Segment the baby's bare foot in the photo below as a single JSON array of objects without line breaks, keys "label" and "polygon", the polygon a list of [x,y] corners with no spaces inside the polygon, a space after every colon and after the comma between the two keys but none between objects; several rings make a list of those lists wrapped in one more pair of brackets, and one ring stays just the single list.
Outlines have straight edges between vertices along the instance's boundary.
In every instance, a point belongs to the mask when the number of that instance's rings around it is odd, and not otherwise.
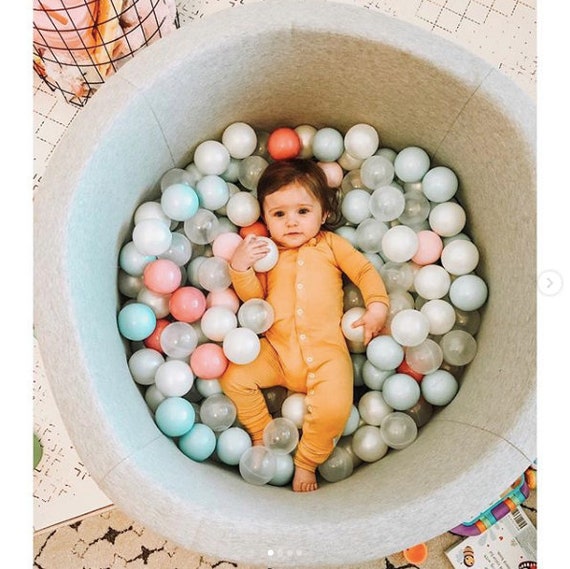
[{"label": "baby's bare foot", "polygon": [[296,467],[294,476],[292,484],[292,487],[295,492],[308,492],[317,490],[318,486],[315,473],[298,467]]}]

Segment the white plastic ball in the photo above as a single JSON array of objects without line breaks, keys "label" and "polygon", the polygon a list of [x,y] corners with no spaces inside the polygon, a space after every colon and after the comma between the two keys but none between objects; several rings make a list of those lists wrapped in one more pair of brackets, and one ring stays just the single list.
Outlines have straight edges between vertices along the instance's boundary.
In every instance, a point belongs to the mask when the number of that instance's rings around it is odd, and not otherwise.
[{"label": "white plastic ball", "polygon": [[257,136],[255,131],[249,124],[242,122],[234,122],[227,127],[223,132],[222,137],[222,143],[227,149],[231,157],[240,160],[245,158],[253,153],[257,146]]},{"label": "white plastic ball", "polygon": [[225,206],[230,196],[229,188],[227,183],[222,177],[215,175],[205,175],[196,185],[196,193],[199,198],[200,207],[213,211]]},{"label": "white plastic ball", "polygon": [[353,307],[344,313],[341,320],[341,329],[343,334],[346,339],[356,342],[364,342],[364,326],[359,326],[353,329],[352,324],[363,316],[366,310],[362,307]]},{"label": "white plastic ball", "polygon": [[421,383],[421,389],[422,395],[427,402],[433,405],[440,406],[444,406],[450,403],[458,392],[459,386],[457,381],[451,373],[445,370],[440,369],[424,376]]},{"label": "white plastic ball", "polygon": [[455,240],[446,245],[443,249],[441,255],[441,265],[452,275],[464,275],[473,272],[479,263],[479,252],[475,244],[467,240]]},{"label": "white plastic ball", "polygon": [[128,274],[132,276],[142,276],[145,266],[150,262],[156,259],[156,255],[147,255],[140,253],[133,241],[128,241],[121,249],[119,255],[119,266]]},{"label": "white plastic ball", "polygon": [[[341,236],[354,246],[356,247],[356,229],[351,226],[346,225],[338,227],[334,231],[335,233]],[[365,220],[364,224],[365,223],[370,220]]]},{"label": "white plastic ball", "polygon": [[396,411],[386,416],[383,421],[380,427],[380,432],[385,443],[391,448],[397,450],[401,450],[407,447],[416,440],[418,433],[418,428],[413,418],[404,413]]},{"label": "white plastic ball", "polygon": [[429,324],[429,333],[436,336],[445,334],[453,328],[456,320],[456,312],[453,306],[447,301],[440,299],[433,299],[428,301],[420,308],[420,312],[428,318]]},{"label": "white plastic ball", "polygon": [[426,300],[440,299],[446,295],[450,288],[451,278],[448,272],[440,265],[430,264],[421,267],[417,272],[414,278],[414,287],[417,293]]},{"label": "white plastic ball", "polygon": [[416,253],[418,249],[419,243],[418,237],[415,231],[406,225],[396,225],[388,230],[382,238],[382,252],[385,258],[395,262],[404,262],[410,260]]},{"label": "white plastic ball", "polygon": [[199,208],[195,215],[184,221],[184,232],[191,242],[198,245],[205,245],[213,242],[219,231],[219,221],[216,215],[212,212],[203,208]]},{"label": "white plastic ball", "polygon": [[390,336],[385,335],[381,335],[372,339],[367,346],[366,351],[366,355],[369,361],[377,368],[381,370],[393,370],[397,368],[404,359],[404,351],[401,345],[395,339]]},{"label": "white plastic ball", "polygon": [[386,379],[383,385],[382,394],[386,403],[395,410],[404,411],[409,409],[416,405],[419,400],[421,394],[420,387],[417,381],[409,375],[402,373],[396,373]]},{"label": "white plastic ball", "polygon": [[485,304],[488,294],[488,289],[484,280],[476,275],[470,274],[457,277],[451,284],[449,291],[449,297],[452,304],[459,309],[468,312],[477,310]]},{"label": "white plastic ball", "polygon": [[220,433],[217,439],[216,446],[216,455],[222,463],[233,466],[238,465],[243,453],[252,447],[252,442],[248,433],[240,427],[230,427]]},{"label": "white plastic ball", "polygon": [[200,172],[205,175],[220,175],[228,168],[230,161],[230,155],[227,148],[221,142],[214,140],[208,140],[199,144],[195,150],[193,159],[194,163]]},{"label": "white plastic ball", "polygon": [[255,360],[259,354],[260,350],[260,340],[256,333],[249,329],[240,327],[229,331],[224,338],[222,347],[224,353],[228,360],[236,364],[244,365]]},{"label": "white plastic ball", "polygon": [[346,194],[343,199],[341,205],[341,211],[344,217],[348,222],[357,225],[372,215],[369,208],[370,194],[369,192],[363,189],[353,189]]},{"label": "white plastic ball", "polygon": [[284,400],[281,409],[281,415],[289,419],[300,429],[302,428],[305,416],[307,411],[305,399],[305,395],[301,393],[293,393]]},{"label": "white plastic ball", "polygon": [[163,220],[151,218],[149,219],[144,219],[135,225],[132,235],[132,240],[137,250],[143,255],[160,255],[169,249],[172,239],[172,234],[169,226]]},{"label": "white plastic ball", "polygon": [[135,382],[141,385],[150,385],[154,383],[154,378],[156,371],[165,361],[165,360],[162,354],[156,350],[149,348],[141,348],[133,353],[129,358],[128,363],[129,370]]},{"label": "white plastic ball", "polygon": [[166,400],[166,396],[160,392],[155,384],[153,382],[145,391],[144,398],[146,403],[150,410],[154,413],[162,401]]},{"label": "white plastic ball", "polygon": [[242,186],[248,190],[255,192],[257,189],[257,185],[261,176],[268,165],[268,161],[260,155],[252,155],[242,160],[239,167],[238,179]]},{"label": "white plastic ball", "polygon": [[395,373],[395,369],[389,370],[382,370],[373,365],[368,359],[363,365],[362,374],[363,383],[370,389],[380,391],[386,378]]},{"label": "white plastic ball", "polygon": [[458,180],[456,175],[450,168],[443,166],[438,166],[429,170],[422,179],[422,190],[425,196],[431,201],[437,203],[448,201],[454,196],[458,188]]},{"label": "white plastic ball", "polygon": [[277,263],[279,256],[279,252],[277,246],[273,240],[267,237],[263,236],[259,236],[255,239],[265,241],[269,249],[268,253],[262,258],[256,261],[253,265],[254,271],[259,272],[266,272],[272,269]]},{"label": "white plastic ball", "polygon": [[239,462],[239,470],[241,475],[246,482],[255,485],[263,485],[268,483],[274,477],[276,470],[276,462],[275,453],[263,446],[252,446],[243,453]]},{"label": "white plastic ball", "polygon": [[388,227],[385,223],[373,218],[368,218],[359,223],[355,231],[353,245],[364,253],[376,253],[380,251],[382,246],[382,240],[388,229]]},{"label": "white plastic ball", "polygon": [[196,287],[200,287],[199,278],[199,271],[200,267],[207,257],[203,256],[197,256],[190,260],[187,267],[187,280],[191,285]]},{"label": "white plastic ball", "polygon": [[333,483],[347,478],[353,473],[354,465],[351,455],[343,448],[339,447],[335,447],[327,459],[318,466],[318,473],[328,482]]},{"label": "white plastic ball", "polygon": [[201,422],[209,426],[215,432],[221,432],[232,426],[236,418],[237,414],[236,408],[232,401],[224,393],[218,393],[210,396],[203,400],[200,406],[200,418]]},{"label": "white plastic ball", "polygon": [[119,292],[123,295],[131,299],[135,299],[140,291],[143,287],[143,281],[141,276],[133,276],[127,273],[121,269],[119,269],[117,280],[117,284]]},{"label": "white plastic ball", "polygon": [[429,333],[429,322],[426,316],[416,309],[405,309],[395,314],[391,322],[391,333],[394,340],[403,346],[416,346],[422,343],[427,337]]},{"label": "white plastic ball", "polygon": [[165,362],[157,369],[155,376],[155,384],[159,391],[167,397],[171,397],[182,396],[189,392],[194,381],[194,376],[190,367],[187,363],[180,360],[173,359]]},{"label": "white plastic ball", "polygon": [[201,398],[206,398],[210,396],[218,393],[222,393],[221,383],[216,379],[207,379],[195,378],[194,385],[197,392],[203,397]]},{"label": "white plastic ball", "polygon": [[226,205],[226,215],[234,224],[240,227],[249,226],[258,220],[260,215],[260,208],[259,203],[255,196],[248,192],[244,191],[241,191],[231,196]]},{"label": "white plastic ball", "polygon": [[274,321],[274,310],[271,304],[260,298],[254,298],[246,301],[238,308],[237,317],[240,326],[250,329],[257,334],[262,334],[268,330],[272,325]]},{"label": "white plastic ball", "polygon": [[350,172],[358,170],[361,166],[363,160],[354,157],[345,151],[337,161],[343,170]]},{"label": "white plastic ball", "polygon": [[405,200],[403,192],[391,185],[387,185],[374,190],[370,198],[369,204],[369,208],[374,218],[384,222],[396,220],[403,212],[405,205]]},{"label": "white plastic ball", "polygon": [[464,366],[471,362],[474,358],[477,352],[477,342],[473,336],[464,330],[451,330],[440,339],[440,346],[442,350],[444,360],[449,364],[457,366]]},{"label": "white plastic ball", "polygon": [[263,445],[277,454],[287,454],[294,451],[299,441],[299,431],[294,422],[287,418],[283,417],[279,417],[272,420],[265,428],[263,432]]},{"label": "white plastic ball", "polygon": [[456,235],[462,231],[466,222],[466,214],[464,209],[458,204],[454,202],[446,202],[435,205],[431,210],[428,218],[431,229],[436,233],[443,237],[448,237]]},{"label": "white plastic ball", "polygon": [[393,411],[392,407],[387,404],[381,392],[372,390],[373,391],[368,391],[362,395],[358,403],[358,411],[362,419],[366,424],[379,426],[384,418]]},{"label": "white plastic ball", "polygon": [[347,436],[353,434],[358,427],[361,419],[357,407],[353,404],[351,407],[351,411],[349,417],[341,434],[341,436]]},{"label": "white plastic ball", "polygon": [[373,155],[379,147],[379,135],[375,128],[368,124],[358,123],[349,128],[344,137],[344,145],[346,152],[357,159],[363,160]]},{"label": "white plastic ball", "polygon": [[201,288],[210,291],[222,290],[230,286],[231,282],[231,278],[229,272],[229,263],[224,259],[216,256],[207,258],[198,266],[198,280]]},{"label": "white plastic ball", "polygon": [[417,182],[421,180],[428,171],[430,167],[430,158],[426,151],[419,147],[411,146],[405,148],[398,153],[394,162],[394,169],[397,177],[404,182]]},{"label": "white plastic ball", "polygon": [[207,338],[215,342],[222,342],[229,331],[238,327],[238,321],[235,313],[228,308],[221,306],[214,306],[206,309],[200,320],[200,324],[202,331]]},{"label": "white plastic ball", "polygon": [[366,188],[371,190],[375,190],[383,186],[389,185],[394,180],[394,166],[391,161],[383,156],[373,155],[363,161],[360,170],[361,179]]},{"label": "white plastic ball", "polygon": [[336,129],[329,127],[323,127],[325,128],[318,129],[313,138],[313,155],[318,161],[327,162],[332,162],[338,160],[344,151],[344,139],[341,133]]},{"label": "white plastic ball", "polygon": [[185,322],[174,321],[165,326],[160,336],[160,344],[163,351],[167,356],[178,359],[187,357],[193,352],[197,345],[198,339],[195,329],[189,324]]},{"label": "white plastic ball", "polygon": [[159,201],[147,201],[139,205],[136,209],[133,217],[133,221],[135,225],[144,220],[151,219],[157,219],[162,221],[170,227],[171,223],[171,218],[164,211]]},{"label": "white plastic ball", "polygon": [[411,346],[405,349],[405,360],[411,369],[423,375],[433,372],[440,367],[443,361],[443,352],[440,346],[433,340],[428,338],[416,346]]},{"label": "white plastic ball", "polygon": [[371,425],[361,425],[353,435],[352,448],[356,456],[365,462],[374,462],[384,457],[389,450],[381,435],[379,427]]}]

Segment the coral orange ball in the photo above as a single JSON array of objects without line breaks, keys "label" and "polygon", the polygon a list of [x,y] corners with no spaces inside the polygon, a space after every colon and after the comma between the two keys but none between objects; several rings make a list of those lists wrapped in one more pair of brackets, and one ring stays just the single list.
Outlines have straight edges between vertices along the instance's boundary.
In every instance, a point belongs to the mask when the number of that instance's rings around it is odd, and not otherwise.
[{"label": "coral orange ball", "polygon": [[424,376],[424,375],[411,368],[407,362],[404,359],[401,364],[397,368],[396,372],[406,374],[412,377],[419,383],[420,383]]},{"label": "coral orange ball", "polygon": [[169,309],[172,316],[177,320],[182,322],[191,323],[198,321],[201,317],[206,309],[206,296],[200,289],[190,286],[185,286],[177,289],[171,296],[169,302]]},{"label": "coral orange ball", "polygon": [[239,235],[243,238],[250,234],[253,234],[257,236],[264,236],[268,237],[269,233],[265,224],[261,221],[257,221],[252,224],[247,226],[241,227],[239,231]]},{"label": "coral orange ball", "polygon": [[295,158],[299,155],[302,147],[301,141],[296,131],[291,128],[283,127],[275,130],[270,133],[267,144],[267,149],[270,156],[275,160],[283,160]]},{"label": "coral orange ball", "polygon": [[203,379],[217,379],[223,374],[228,364],[228,360],[223,351],[222,347],[214,343],[205,343],[198,346],[192,353],[190,357],[190,366],[196,377]]},{"label": "coral orange ball", "polygon": [[164,329],[171,322],[166,319],[158,319],[154,330],[150,336],[143,340],[145,347],[153,349],[163,354],[164,352],[161,346],[160,341],[160,337]]}]

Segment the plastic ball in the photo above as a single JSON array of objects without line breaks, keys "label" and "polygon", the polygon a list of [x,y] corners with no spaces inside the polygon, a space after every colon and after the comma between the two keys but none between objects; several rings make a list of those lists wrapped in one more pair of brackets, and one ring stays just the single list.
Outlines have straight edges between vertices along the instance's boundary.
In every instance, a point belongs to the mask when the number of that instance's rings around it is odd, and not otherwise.
[{"label": "plastic ball", "polygon": [[233,311],[231,312],[237,313],[240,307],[240,299],[232,288],[227,288],[220,290],[214,290],[207,293],[206,300],[206,306],[209,308],[213,306],[223,306]]},{"label": "plastic ball", "polygon": [[351,455],[343,447],[335,447],[332,452],[326,460],[318,466],[318,472],[325,481],[332,483],[348,478],[353,473],[354,467],[353,461]]},{"label": "plastic ball", "polygon": [[194,385],[195,389],[203,399],[217,393],[222,393],[222,389],[220,383],[217,379],[208,379],[196,378]]},{"label": "plastic ball", "polygon": [[374,462],[384,457],[389,450],[381,435],[379,427],[371,425],[363,425],[357,429],[353,436],[352,444],[352,448],[356,456],[365,462]]},{"label": "plastic ball", "polygon": [[274,416],[281,416],[280,410],[283,403],[287,396],[287,390],[285,387],[277,385],[269,388],[264,388],[262,391],[269,413]]},{"label": "plastic ball", "polygon": [[202,422],[210,427],[215,432],[220,432],[225,430],[232,426],[236,418],[237,414],[236,407],[229,397],[222,393],[218,393],[210,396],[203,400],[200,406],[200,418]]},{"label": "plastic ball", "polygon": [[440,341],[440,346],[443,353],[443,359],[449,364],[457,366],[464,366],[471,362],[474,358],[477,352],[477,342],[473,336],[464,330],[451,330],[442,337]]},{"label": "plastic ball", "polygon": [[270,235],[265,224],[261,221],[257,221],[248,226],[242,227],[239,230],[239,235],[243,238],[250,234],[267,237]]},{"label": "plastic ball", "polygon": [[358,403],[358,411],[362,419],[366,424],[378,426],[380,425],[385,416],[393,411],[390,405],[387,404],[381,392],[372,390],[373,391],[368,391],[362,395]]},{"label": "plastic ball", "polygon": [[186,235],[192,243],[200,245],[210,244],[218,234],[219,230],[219,221],[217,216],[212,212],[203,208],[199,208],[195,215],[184,221],[184,231]]},{"label": "plastic ball", "polygon": [[272,325],[274,321],[274,310],[271,304],[263,299],[254,298],[246,301],[238,308],[237,317],[240,326],[251,329],[256,334],[262,334],[268,330]]},{"label": "plastic ball", "polygon": [[195,412],[191,403],[182,397],[167,397],[157,407],[155,413],[155,421],[159,429],[166,435],[170,437],[179,437],[190,431],[194,424],[195,418]]},{"label": "plastic ball", "polygon": [[479,263],[479,253],[478,249],[471,241],[463,240],[455,240],[445,246],[441,254],[441,262],[443,267],[452,275],[464,275],[473,272]]},{"label": "plastic ball", "polygon": [[145,219],[135,225],[132,235],[132,240],[139,252],[143,255],[152,255],[157,256],[168,250],[171,244],[172,236],[169,225],[160,219]]},{"label": "plastic ball", "polygon": [[197,345],[198,341],[197,333],[191,325],[185,322],[179,322],[175,321],[166,325],[160,337],[160,344],[163,352],[168,356],[179,359],[188,357],[193,352]]},{"label": "plastic ball", "polygon": [[299,154],[301,150],[301,141],[297,133],[294,129],[286,127],[282,127],[276,129],[270,133],[267,143],[267,149],[269,154],[273,160],[283,160],[296,158]]},{"label": "plastic ball", "polygon": [[404,262],[410,260],[417,252],[419,243],[417,233],[412,229],[404,225],[397,225],[387,230],[382,239],[382,251],[385,258],[395,262]]},{"label": "plastic ball", "polygon": [[275,473],[269,481],[268,484],[276,486],[284,486],[290,483],[293,479],[295,467],[292,456],[288,454],[275,454],[276,468]]},{"label": "plastic ball", "polygon": [[449,297],[452,304],[459,309],[468,312],[477,310],[485,304],[488,294],[488,289],[484,280],[476,275],[470,274],[457,277],[451,284],[449,291]]},{"label": "plastic ball", "polygon": [[219,290],[229,287],[231,283],[231,278],[229,272],[229,264],[225,259],[213,256],[205,259],[204,263],[201,263],[198,269],[198,280],[201,287],[202,288],[208,291]]},{"label": "plastic ball", "polygon": [[252,441],[248,433],[243,429],[239,427],[230,427],[219,434],[216,445],[216,453],[220,461],[225,464],[234,466],[239,464],[240,459],[245,451],[252,447]]},{"label": "plastic ball", "polygon": [[247,482],[254,485],[263,485],[268,483],[274,477],[276,470],[276,462],[275,453],[263,446],[252,446],[243,453],[239,462],[239,471],[243,479]]},{"label": "plastic ball", "polygon": [[370,389],[380,391],[386,378],[395,373],[394,369],[390,370],[382,370],[373,365],[368,359],[363,365],[362,374],[363,383]]},{"label": "plastic ball", "polygon": [[258,221],[260,214],[260,208],[259,203],[255,196],[248,192],[242,191],[231,196],[226,205],[226,216],[236,225],[242,227],[249,226]]},{"label": "plastic ball", "polygon": [[201,207],[210,210],[217,210],[225,206],[230,196],[229,188],[227,183],[222,177],[215,175],[206,175],[197,182],[196,187],[196,193],[199,198],[199,203]]},{"label": "plastic ball", "polygon": [[222,143],[227,149],[231,157],[240,160],[245,158],[253,153],[257,146],[257,136],[255,131],[249,124],[242,122],[234,122],[225,128],[222,134]]},{"label": "plastic ball", "polygon": [[[418,371],[414,370],[408,363],[406,359],[403,361],[394,372],[398,373],[402,373],[406,374],[410,376],[420,383],[424,375]],[[416,349],[414,348],[407,348],[406,352],[411,349]]]},{"label": "plastic ball", "polygon": [[154,383],[154,378],[156,371],[161,364],[165,362],[163,355],[159,352],[153,349],[145,348],[141,348],[136,351],[129,357],[128,362],[129,370],[135,382],[141,385],[150,385]]},{"label": "plastic ball", "polygon": [[414,278],[414,288],[419,295],[427,300],[440,299],[447,294],[450,288],[451,278],[449,274],[444,268],[439,265],[432,264],[421,267],[416,274]]},{"label": "plastic ball", "polygon": [[141,203],[136,209],[133,218],[135,226],[139,224],[141,221],[149,219],[157,219],[163,222],[170,227],[172,220],[165,212],[161,206],[160,201],[149,201]]},{"label": "plastic ball", "polygon": [[343,311],[345,312],[354,307],[364,307],[364,302],[362,296],[362,294],[357,286],[352,283],[353,282],[349,282],[344,285],[343,290]]},{"label": "plastic ball", "polygon": [[206,308],[206,298],[203,292],[198,288],[191,286],[179,287],[172,294],[169,301],[169,307],[171,315],[178,321],[190,323],[198,321],[202,316]]},{"label": "plastic ball", "polygon": [[394,161],[394,169],[397,177],[404,182],[417,182],[421,180],[428,171],[430,167],[430,158],[426,151],[419,147],[411,146],[405,148],[398,153]]},{"label": "plastic ball", "polygon": [[401,450],[407,447],[416,440],[418,433],[418,428],[413,418],[408,415],[408,414],[396,411],[386,416],[382,422],[380,429],[381,434],[384,441],[390,448],[397,450]]},{"label": "plastic ball", "polygon": [[[395,373],[386,379],[383,385],[382,394],[387,404],[395,410],[404,411],[411,408],[416,405],[421,394],[420,387],[417,381],[407,374]],[[425,375],[422,383],[425,381]]]},{"label": "plastic ball", "polygon": [[428,230],[422,230],[417,233],[418,241],[418,248],[411,260],[415,263],[422,266],[434,263],[440,259],[443,248],[443,243],[441,237],[435,232]]},{"label": "plastic ball", "polygon": [[341,436],[347,436],[353,434],[358,427],[360,423],[361,418],[357,407],[353,404],[351,407],[351,411],[349,417],[341,434]]},{"label": "plastic ball", "polygon": [[194,382],[194,376],[188,364],[183,361],[174,359],[165,362],[157,369],[155,377],[155,384],[159,391],[167,397],[171,397],[182,396],[189,392]]},{"label": "plastic ball", "polygon": [[458,188],[458,181],[457,177],[453,171],[447,167],[443,166],[438,166],[429,170],[422,179],[422,190],[426,197],[431,201],[437,203],[448,201],[454,196]]},{"label": "plastic ball", "polygon": [[443,360],[443,353],[441,348],[434,340],[427,338],[421,343],[415,346],[408,347],[405,351],[405,361],[413,371],[423,375],[430,373],[439,368]]},{"label": "plastic ball", "polygon": [[369,192],[363,189],[355,189],[348,192],[344,197],[341,204],[341,211],[344,217],[348,222],[356,225],[360,223],[371,216],[369,205],[370,197],[371,197]]},{"label": "plastic ball", "polygon": [[269,248],[268,253],[262,258],[256,261],[253,265],[254,271],[259,272],[267,272],[273,268],[277,263],[279,256],[279,252],[277,246],[273,240],[267,237],[259,236],[257,239],[265,241]]},{"label": "plastic ball", "polygon": [[166,215],[171,219],[178,221],[184,221],[194,215],[197,211],[199,207],[199,200],[196,191],[191,187],[183,183],[178,183],[170,186],[165,189],[161,196],[161,206]]},{"label": "plastic ball", "polygon": [[143,340],[150,336],[155,328],[157,320],[153,310],[148,306],[142,303],[132,302],[124,306],[120,311],[118,315],[118,327],[122,336],[132,341]]},{"label": "plastic ball", "polygon": [[187,275],[187,282],[191,285],[196,287],[200,287],[198,276],[198,271],[201,265],[206,259],[208,257],[201,255],[199,255],[190,260],[188,264],[186,269]]},{"label": "plastic ball", "polygon": [[423,396],[421,396],[417,404],[404,412],[412,418],[416,424],[418,428],[420,428],[429,422],[433,415],[433,407],[431,403],[427,402]]},{"label": "plastic ball", "polygon": [[391,333],[394,340],[403,346],[416,346],[422,343],[427,337],[429,333],[429,322],[426,316],[416,309],[406,309],[397,313],[393,318],[391,322]]},{"label": "plastic ball", "polygon": [[318,162],[319,167],[322,169],[325,174],[327,181],[328,187],[333,188],[337,188],[341,185],[344,174],[342,167],[336,162]]},{"label": "plastic ball", "polygon": [[444,406],[450,403],[458,392],[459,386],[457,381],[451,373],[445,370],[440,369],[426,375],[421,384],[421,392],[424,399],[430,404],[438,406]]},{"label": "plastic ball", "polygon": [[228,150],[221,142],[214,140],[208,140],[199,144],[195,150],[193,159],[194,163],[200,172],[204,175],[221,175],[228,167],[230,160],[230,155]]},{"label": "plastic ball", "polygon": [[212,429],[203,423],[196,423],[189,431],[180,437],[177,444],[182,453],[191,459],[198,462],[202,462],[210,457],[213,453],[216,447],[216,436]]},{"label": "plastic ball", "polygon": [[162,348],[160,344],[160,338],[164,329],[171,322],[166,319],[157,319],[156,324],[150,335],[143,340],[144,346],[148,348],[154,349],[162,353]]},{"label": "plastic ball", "polygon": [[224,338],[223,343],[223,350],[225,355],[228,360],[236,364],[244,365],[255,360],[259,354],[260,350],[260,342],[259,338],[255,332],[248,328],[243,328],[239,327],[229,331]]},{"label": "plastic ball", "polygon": [[305,399],[305,395],[301,393],[293,393],[286,398],[283,403],[281,409],[281,415],[289,419],[300,429],[302,428],[305,416],[307,411]]},{"label": "plastic ball", "polygon": [[299,158],[311,158],[313,155],[313,142],[317,129],[311,125],[304,124],[296,127],[295,130],[301,142],[301,150],[299,154]]},{"label": "plastic ball", "polygon": [[243,240],[243,239],[238,233],[230,232],[225,232],[216,236],[212,244],[212,251],[214,256],[222,258],[229,262],[231,259],[236,249]]},{"label": "plastic ball", "polygon": [[356,342],[364,342],[364,326],[359,326],[353,329],[352,324],[363,316],[365,312],[365,308],[361,307],[354,307],[344,313],[341,320],[341,329],[343,334],[346,339]]},{"label": "plastic ball", "polygon": [[[336,234],[340,235],[344,238],[354,246],[356,247],[356,228],[346,225],[343,226],[341,226],[334,230]],[[364,224],[365,223],[370,220],[365,220]]]},{"label": "plastic ball", "polygon": [[318,129],[313,138],[312,144],[314,157],[319,161],[328,162],[336,161],[341,156],[344,151],[344,139],[341,133],[336,129],[329,127],[323,127],[325,128]]},{"label": "plastic ball", "polygon": [[373,155],[378,148],[380,142],[378,133],[375,128],[368,124],[358,123],[349,128],[344,137],[344,147],[347,153],[356,158],[363,160]]},{"label": "plastic ball", "polygon": [[435,205],[431,210],[428,219],[432,230],[441,236],[446,237],[454,236],[462,231],[466,222],[466,214],[464,209],[458,204],[454,202],[445,202]]},{"label": "plastic ball", "polygon": [[163,294],[157,293],[143,286],[142,286],[138,292],[136,298],[137,302],[145,304],[151,308],[157,318],[164,318],[170,313],[169,308],[169,300],[171,296],[170,294]]},{"label": "plastic ball", "polygon": [[161,294],[168,294],[173,292],[180,286],[182,278],[181,268],[175,263],[168,259],[156,259],[145,266],[143,273],[143,281],[145,286],[154,292]]},{"label": "plastic ball", "polygon": [[145,391],[144,396],[145,401],[150,410],[155,413],[157,408],[160,403],[166,399],[166,398],[158,389],[154,383],[149,385]]},{"label": "plastic ball", "polygon": [[375,190],[381,187],[389,185],[394,180],[394,167],[391,161],[383,156],[373,155],[363,161],[360,171],[361,180],[365,187],[371,190]]},{"label": "plastic ball", "polygon": [[376,253],[380,251],[382,246],[382,239],[388,230],[388,226],[385,223],[373,218],[367,218],[362,221],[355,230],[354,241],[354,246],[366,253]]},{"label": "plastic ball", "polygon": [[238,324],[236,314],[228,308],[220,306],[215,306],[206,309],[200,321],[200,325],[203,332],[208,339],[217,342],[222,342],[227,333],[236,328]]},{"label": "plastic ball", "polygon": [[351,155],[345,151],[337,161],[337,162],[342,168],[350,173],[359,170],[364,160],[356,158]]},{"label": "plastic ball", "polygon": [[387,290],[390,294],[396,291],[404,291],[411,290],[414,282],[415,274],[412,266],[407,262],[403,263],[399,263],[392,261],[388,261],[383,265],[379,271],[384,281]]},{"label": "plastic ball", "polygon": [[170,247],[164,253],[160,254],[159,258],[164,259],[168,259],[174,262],[181,267],[187,264],[192,255],[192,245],[189,239],[181,233],[176,231],[172,233],[172,239]]},{"label": "plastic ball", "polygon": [[394,370],[401,363],[404,358],[404,351],[401,345],[391,336],[381,335],[372,339],[367,346],[366,351],[366,355],[371,364],[381,370]]},{"label": "plastic ball", "polygon": [[430,203],[421,191],[412,190],[404,192],[404,199],[405,203],[403,213],[399,216],[398,220],[402,223],[411,227],[415,227],[419,226],[428,219],[430,212]]},{"label": "plastic ball", "polygon": [[222,376],[228,364],[228,361],[222,349],[218,344],[207,342],[197,346],[190,356],[190,365],[195,375],[200,378],[205,379],[216,379]]},{"label": "plastic ball", "polygon": [[370,197],[369,208],[371,213],[374,218],[384,222],[396,220],[403,212],[405,205],[405,200],[403,192],[391,185],[385,185],[374,190]]},{"label": "plastic ball", "polygon": [[454,328],[464,330],[475,336],[479,329],[481,321],[481,316],[478,310],[470,311],[466,311],[456,308],[455,309],[455,314],[456,318]]},{"label": "plastic ball", "polygon": [[444,334],[450,331],[454,326],[456,319],[456,312],[452,305],[447,301],[440,299],[433,299],[428,301],[420,308],[420,312],[426,316],[429,322],[429,333],[436,336]]},{"label": "plastic ball", "polygon": [[191,187],[193,187],[196,180],[195,176],[190,172],[185,169],[179,168],[173,168],[166,171],[161,177],[159,183],[161,193],[168,187],[174,184],[185,184]]},{"label": "plastic ball", "polygon": [[[246,158],[241,161],[238,174],[238,179],[242,186],[248,190],[252,191],[256,191],[258,182],[265,169],[268,165],[268,161],[260,155],[254,155]],[[242,224],[236,223],[238,225]]]},{"label": "plastic ball", "polygon": [[119,269],[117,280],[117,284],[119,292],[123,295],[129,298],[136,298],[139,292],[143,287],[142,277],[138,276],[134,276],[130,275],[121,269]]},{"label": "plastic ball", "polygon": [[296,448],[299,441],[299,432],[297,427],[294,422],[287,418],[283,417],[279,417],[272,420],[265,428],[263,432],[263,445],[277,454],[287,454],[292,452]]},{"label": "plastic ball", "polygon": [[140,253],[133,241],[128,241],[121,249],[119,255],[119,265],[121,269],[131,276],[142,276],[145,266],[150,262],[156,259],[156,256],[152,255],[145,255]]}]

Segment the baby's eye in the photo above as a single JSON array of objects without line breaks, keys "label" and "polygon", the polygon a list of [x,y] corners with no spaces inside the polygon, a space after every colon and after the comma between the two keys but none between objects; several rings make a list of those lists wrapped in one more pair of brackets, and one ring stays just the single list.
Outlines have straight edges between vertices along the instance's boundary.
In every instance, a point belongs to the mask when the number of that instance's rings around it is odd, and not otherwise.
[{"label": "baby's eye", "polygon": [[300,209],[299,210],[299,214],[304,215],[310,213],[310,209],[308,208],[302,208]]},{"label": "baby's eye", "polygon": [[284,212],[282,211],[277,211],[273,213],[273,216],[276,217],[282,217],[284,216]]}]

